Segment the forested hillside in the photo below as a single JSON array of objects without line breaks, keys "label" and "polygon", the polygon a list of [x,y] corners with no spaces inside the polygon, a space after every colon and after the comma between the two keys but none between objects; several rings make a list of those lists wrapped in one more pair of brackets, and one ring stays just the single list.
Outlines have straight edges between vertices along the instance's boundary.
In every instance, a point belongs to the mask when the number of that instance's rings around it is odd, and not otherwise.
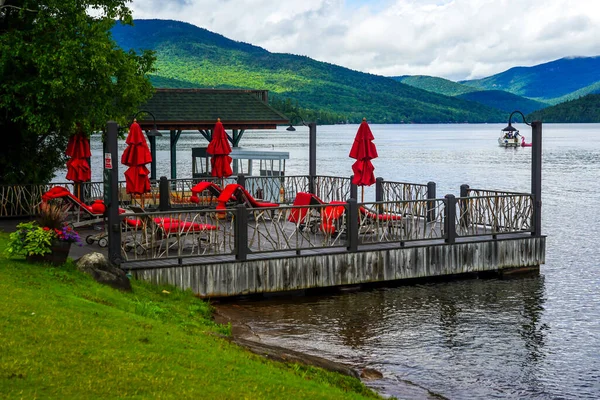
[{"label": "forested hillside", "polygon": [[527,113],[549,106],[549,104],[533,100],[507,92],[499,90],[482,90],[442,78],[427,76],[402,76],[392,78],[396,80],[414,87],[440,94],[457,97],[465,100],[474,101],[490,107],[509,112],[517,109]]},{"label": "forested hillside", "polygon": [[269,90],[274,105],[284,112],[286,107],[303,109],[303,113],[318,112],[324,123],[343,122],[358,122],[364,117],[375,123],[417,123],[500,122],[506,120],[506,113],[478,103],[429,92],[400,83],[386,77],[363,73],[338,66],[313,60],[304,56],[271,53],[261,48],[244,43],[232,41],[222,36],[183,22],[159,20],[136,20],[134,27],[118,25],[113,29],[113,36],[119,45],[126,49],[150,49],[156,52],[158,70],[151,79],[157,86],[172,87],[244,88]]},{"label": "forested hillside", "polygon": [[528,117],[529,120],[540,120],[549,123],[600,123],[600,94],[590,94],[575,100],[572,100],[532,113]]},{"label": "forested hillside", "polygon": [[480,90],[471,86],[465,85],[446,79],[432,76],[418,75],[410,76],[409,74],[404,76],[390,77],[393,79],[411,86],[432,92],[449,96],[456,96],[467,93]]},{"label": "forested hillside", "polygon": [[515,110],[519,110],[526,114],[549,106],[547,104],[539,101],[533,100],[507,92],[499,90],[484,90],[482,91],[475,91],[456,96],[458,97],[467,100],[478,102],[510,113]]},{"label": "forested hillside", "polygon": [[600,57],[575,57],[566,58],[530,67],[516,67],[492,76],[477,80],[461,81],[461,83],[483,90],[503,90],[514,94],[555,104],[560,101],[563,97],[581,89],[600,82]]}]

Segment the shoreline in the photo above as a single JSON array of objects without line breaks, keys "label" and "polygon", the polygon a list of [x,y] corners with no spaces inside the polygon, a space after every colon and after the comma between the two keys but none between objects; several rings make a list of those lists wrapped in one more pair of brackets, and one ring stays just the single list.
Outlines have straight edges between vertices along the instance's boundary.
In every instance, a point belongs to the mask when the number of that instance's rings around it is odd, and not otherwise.
[{"label": "shoreline", "polygon": [[[382,372],[369,368],[356,368],[350,365],[286,348],[280,346],[263,343],[261,336],[251,329],[249,325],[244,322],[242,307],[239,313],[231,309],[237,305],[229,303],[225,305],[217,304],[210,304],[213,308],[213,317],[216,322],[224,325],[231,324],[231,336],[224,338],[256,354],[271,360],[287,363],[300,363],[306,365],[318,367],[359,379],[364,384],[383,398],[389,398],[393,396],[384,392],[385,386],[376,384],[378,382],[385,383],[386,379]],[[410,381],[402,379],[394,379],[395,384],[402,387],[401,392],[410,398],[416,399],[435,400],[446,399],[446,397]]]}]

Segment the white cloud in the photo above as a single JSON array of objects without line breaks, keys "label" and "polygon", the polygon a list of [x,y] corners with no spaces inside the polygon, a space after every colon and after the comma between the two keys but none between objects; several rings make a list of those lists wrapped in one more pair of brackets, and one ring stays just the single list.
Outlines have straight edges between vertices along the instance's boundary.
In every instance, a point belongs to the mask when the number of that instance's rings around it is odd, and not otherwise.
[{"label": "white cloud", "polygon": [[189,22],[232,39],[263,47],[269,51],[298,54],[361,71],[384,75],[435,75],[457,80],[491,75],[515,66],[529,66],[569,56],[600,56],[600,4],[597,0],[352,0],[305,0],[301,2],[270,0],[133,0],[131,6],[135,18],[149,18],[172,19]]}]

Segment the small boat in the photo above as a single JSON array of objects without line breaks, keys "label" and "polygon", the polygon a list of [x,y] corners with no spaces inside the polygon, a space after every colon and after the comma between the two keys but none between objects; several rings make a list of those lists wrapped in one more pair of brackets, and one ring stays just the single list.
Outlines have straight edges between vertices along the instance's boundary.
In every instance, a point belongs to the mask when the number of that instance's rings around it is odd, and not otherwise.
[{"label": "small boat", "polygon": [[519,131],[513,128],[515,130],[503,130],[500,137],[498,139],[498,143],[500,147],[521,147],[521,141],[519,140],[520,136]]}]

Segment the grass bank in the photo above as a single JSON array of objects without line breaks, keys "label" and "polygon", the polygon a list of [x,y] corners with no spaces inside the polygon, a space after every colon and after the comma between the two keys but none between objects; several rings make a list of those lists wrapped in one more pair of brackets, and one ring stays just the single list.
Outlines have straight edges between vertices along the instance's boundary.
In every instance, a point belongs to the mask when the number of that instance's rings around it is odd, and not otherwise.
[{"label": "grass bank", "polygon": [[275,363],[252,354],[220,337],[229,334],[229,327],[213,323],[211,306],[189,293],[170,287],[157,287],[133,280],[133,293],[123,293],[100,284],[76,270],[72,261],[60,267],[29,263],[21,259],[7,259],[3,252],[8,235],[0,232],[0,398],[172,398],[235,399],[358,399],[379,397],[358,380],[312,367]]}]

